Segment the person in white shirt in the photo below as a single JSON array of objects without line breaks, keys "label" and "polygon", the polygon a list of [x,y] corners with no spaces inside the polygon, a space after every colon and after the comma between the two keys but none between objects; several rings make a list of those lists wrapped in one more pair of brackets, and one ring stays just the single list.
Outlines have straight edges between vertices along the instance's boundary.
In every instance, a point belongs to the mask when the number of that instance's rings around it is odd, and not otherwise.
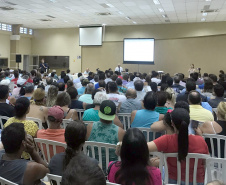
[{"label": "person in white shirt", "polygon": [[108,88],[109,94],[107,94],[109,100],[113,101],[114,102],[117,107],[121,101],[122,102],[126,101],[126,99],[125,95],[122,95],[118,94],[118,90],[117,85],[115,82],[109,82],[108,84]]},{"label": "person in white shirt", "polygon": [[115,69],[115,71],[122,72],[123,70],[123,69],[120,65],[120,63],[118,63],[118,65]]},{"label": "person in white shirt", "polygon": [[90,71],[89,68],[87,68],[84,73],[85,74],[89,74]]},{"label": "person in white shirt", "polygon": [[70,68],[69,70],[68,68],[67,73],[66,75],[70,77],[69,78],[72,82],[73,80],[73,78],[71,74],[70,73]]},{"label": "person in white shirt", "polygon": [[73,82],[76,89],[80,88],[81,86],[82,88],[81,82],[81,78],[85,79],[84,78],[82,75],[82,73],[78,73],[77,77],[78,75],[78,78],[74,79]]},{"label": "person in white shirt", "polygon": [[159,75],[158,72],[154,71],[152,71],[152,76],[151,81],[156,83],[158,85],[161,81],[161,79],[158,79]]}]

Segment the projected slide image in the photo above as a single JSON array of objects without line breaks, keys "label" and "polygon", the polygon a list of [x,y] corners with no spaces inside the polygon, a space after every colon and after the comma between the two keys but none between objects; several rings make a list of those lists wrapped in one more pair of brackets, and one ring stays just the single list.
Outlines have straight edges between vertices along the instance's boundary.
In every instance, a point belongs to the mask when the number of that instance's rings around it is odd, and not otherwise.
[{"label": "projected slide image", "polygon": [[147,63],[154,63],[154,39],[124,39],[124,63],[132,63],[136,64]]}]

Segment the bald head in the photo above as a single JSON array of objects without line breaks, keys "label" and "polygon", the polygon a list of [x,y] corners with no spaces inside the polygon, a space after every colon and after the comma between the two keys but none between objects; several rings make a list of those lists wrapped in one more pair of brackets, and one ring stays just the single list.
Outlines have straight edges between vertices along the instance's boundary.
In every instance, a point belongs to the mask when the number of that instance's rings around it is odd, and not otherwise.
[{"label": "bald head", "polygon": [[201,103],[201,97],[199,92],[197,91],[193,91],[195,90],[191,91],[190,92],[188,96],[188,101],[191,106],[192,104],[195,105],[195,104],[198,105],[196,104],[200,105]]},{"label": "bald head", "polygon": [[128,89],[126,93],[127,100],[128,99],[135,99],[137,96],[136,90],[134,89]]}]

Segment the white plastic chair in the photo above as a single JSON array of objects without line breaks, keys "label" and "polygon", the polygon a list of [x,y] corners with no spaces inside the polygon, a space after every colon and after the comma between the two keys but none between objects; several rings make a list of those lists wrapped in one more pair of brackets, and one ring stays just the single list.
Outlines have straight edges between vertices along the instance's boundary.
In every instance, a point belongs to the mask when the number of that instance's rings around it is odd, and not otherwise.
[{"label": "white plastic chair", "polygon": [[154,156],[152,157],[158,157],[159,159],[159,168],[161,172],[162,175],[163,173],[164,159],[164,154],[161,152],[150,152],[149,154]]},{"label": "white plastic chair", "polygon": [[19,185],[8,180],[3,178],[4,177],[0,177],[0,184],[3,185]]},{"label": "white plastic chair", "polygon": [[[107,143],[96,142],[90,141],[86,141],[83,147],[83,150],[86,155],[90,156],[90,154],[89,152],[91,152],[92,158],[95,158],[96,155],[94,154],[98,154],[98,159],[100,168],[103,169],[104,166],[106,170],[108,169],[108,165],[110,161],[109,160],[109,155],[110,151],[108,150],[113,149],[115,150],[116,149],[116,145]],[[103,164],[102,156],[105,156],[106,160],[106,164]],[[91,148],[90,151],[89,151],[89,147]],[[95,152],[96,147],[97,149]],[[101,149],[104,148],[104,150]]]},{"label": "white plastic chair", "polygon": [[63,119],[62,124],[63,124],[63,128],[66,129],[67,125],[73,121],[69,119]]},{"label": "white plastic chair", "polygon": [[55,175],[51,174],[47,174],[48,179],[51,185],[53,185],[53,181],[55,181],[57,185],[61,185],[62,177],[62,176]]},{"label": "white plastic chair", "polygon": [[[57,152],[56,148],[59,147],[63,147],[65,150],[67,146],[65,143],[61,143],[56,141],[49,140],[37,138],[34,138],[34,140],[36,144],[39,148],[41,151],[43,155],[44,159],[45,162],[49,163],[51,159],[52,156],[53,158],[53,155],[57,154]],[[51,157],[50,152],[50,145],[53,149],[52,148],[53,154]]]},{"label": "white plastic chair", "polygon": [[26,120],[30,120],[33,121],[38,125],[39,129],[44,129],[44,127],[42,125],[42,121],[40,119],[31,117],[26,117]]},{"label": "white plastic chair", "polygon": [[84,121],[82,122],[86,125],[93,123],[95,121]]},{"label": "white plastic chair", "polygon": [[[156,139],[156,132],[151,131],[151,129],[149,128],[138,127],[139,130],[142,131],[146,138],[147,142],[154,141],[152,140]],[[152,133],[152,138],[150,138],[150,136]]]},{"label": "white plastic chair", "polygon": [[[210,157],[210,156],[206,154],[188,153],[187,157],[186,158],[185,179],[185,185],[189,185],[189,181],[190,163],[190,159],[194,159],[193,177],[193,185],[197,185],[197,172],[198,162],[200,159],[204,159],[204,160]],[[164,159],[165,181],[164,179],[165,184],[168,184],[169,178],[168,169],[167,158],[171,157],[173,158],[177,158],[177,184],[181,184],[181,164],[178,160],[178,153],[164,153]]]},{"label": "white plastic chair", "polygon": [[82,120],[82,117],[85,110],[83,109],[75,109],[78,114],[79,118],[79,120]]},{"label": "white plastic chair", "polygon": [[220,158],[208,158],[206,161],[206,166],[207,172],[206,170],[207,176],[207,182],[210,182],[215,180],[219,180],[223,182],[224,183],[226,183],[226,159]]},{"label": "white plastic chair", "polygon": [[[211,156],[214,157],[221,158],[221,153],[222,147],[221,149],[221,144],[224,140],[224,157],[222,158],[226,158],[226,136],[214,134],[203,134],[203,136],[205,139],[209,139],[210,140],[211,152]],[[217,150],[217,156],[215,156],[215,152],[213,151]],[[217,146],[214,145],[214,143],[217,143]],[[215,148],[216,147],[218,148]]]},{"label": "white plastic chair", "polygon": [[4,128],[3,121],[4,120],[8,121],[7,120],[10,118],[6,116],[0,116],[0,121],[1,129],[3,129]]},{"label": "white plastic chair", "polygon": [[106,182],[106,185],[121,185],[119,184],[108,182]]},{"label": "white plastic chair", "polygon": [[122,122],[123,126],[123,127],[125,131],[130,128],[131,124],[131,113],[118,113],[117,115],[120,121]]}]

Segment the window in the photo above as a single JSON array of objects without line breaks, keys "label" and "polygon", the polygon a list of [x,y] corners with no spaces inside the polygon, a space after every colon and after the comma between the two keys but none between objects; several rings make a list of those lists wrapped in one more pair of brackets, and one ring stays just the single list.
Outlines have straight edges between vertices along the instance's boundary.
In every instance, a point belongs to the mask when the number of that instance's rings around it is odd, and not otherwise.
[{"label": "window", "polygon": [[0,31],[2,29],[1,26],[1,22],[0,25]]},{"label": "window", "polygon": [[24,28],[22,27],[20,27],[20,33],[24,33]]},{"label": "window", "polygon": [[32,35],[33,34],[33,30],[31,29],[29,29],[29,35]]},{"label": "window", "polygon": [[7,25],[7,31],[11,31],[10,32],[12,31],[12,26],[11,25]]},{"label": "window", "polygon": [[2,24],[2,30],[6,31],[7,25],[6,24]]}]

